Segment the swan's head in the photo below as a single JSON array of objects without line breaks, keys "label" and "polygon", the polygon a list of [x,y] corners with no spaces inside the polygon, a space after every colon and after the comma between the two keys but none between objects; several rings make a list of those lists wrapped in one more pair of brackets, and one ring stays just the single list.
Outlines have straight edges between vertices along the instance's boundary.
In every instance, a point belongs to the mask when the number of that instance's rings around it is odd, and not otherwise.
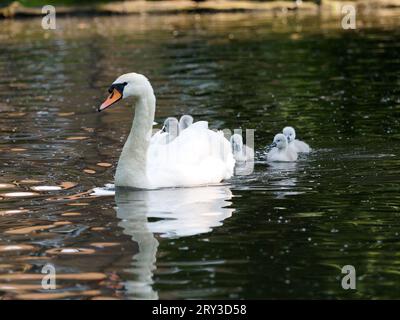
[{"label": "swan's head", "polygon": [[234,153],[239,152],[241,152],[243,144],[243,139],[241,135],[236,133],[231,136],[230,140],[232,147],[232,149]]},{"label": "swan's head", "polygon": [[179,128],[181,131],[185,129],[190,126],[193,122],[193,117],[189,115],[182,115],[179,121]]},{"label": "swan's head", "polygon": [[119,101],[126,98],[130,97],[134,97],[139,98],[150,90],[152,90],[150,83],[146,77],[140,74],[134,73],[127,73],[117,78],[112,84],[108,90],[110,94],[106,100],[102,104],[98,109],[98,111],[104,110]]},{"label": "swan's head", "polygon": [[270,148],[276,147],[279,149],[284,149],[287,147],[288,143],[286,136],[283,134],[280,133],[275,135],[273,142],[269,147]]},{"label": "swan's head", "polygon": [[293,127],[288,126],[283,129],[283,133],[286,137],[288,141],[288,143],[289,143],[295,140],[296,135],[295,130]]}]

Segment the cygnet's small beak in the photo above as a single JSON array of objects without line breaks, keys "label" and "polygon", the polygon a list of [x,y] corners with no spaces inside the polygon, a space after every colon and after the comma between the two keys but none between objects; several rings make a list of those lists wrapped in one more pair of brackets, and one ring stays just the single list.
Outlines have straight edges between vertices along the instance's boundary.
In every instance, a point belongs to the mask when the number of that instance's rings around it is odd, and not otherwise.
[{"label": "cygnet's small beak", "polygon": [[272,144],[267,147],[267,151],[268,151],[277,146],[277,145],[274,141]]},{"label": "cygnet's small beak", "polygon": [[160,130],[163,132],[167,132],[166,125],[163,125],[162,129]]},{"label": "cygnet's small beak", "polygon": [[122,99],[122,95],[115,87],[111,92],[107,99],[104,101],[98,109],[99,112],[104,110],[117,102]]}]

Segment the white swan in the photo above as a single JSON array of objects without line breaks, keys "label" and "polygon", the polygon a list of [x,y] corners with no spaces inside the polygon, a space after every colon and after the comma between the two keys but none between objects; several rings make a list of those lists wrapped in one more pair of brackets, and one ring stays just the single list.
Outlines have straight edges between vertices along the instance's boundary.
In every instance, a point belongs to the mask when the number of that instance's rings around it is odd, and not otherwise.
[{"label": "white swan", "polygon": [[273,142],[270,146],[271,150],[267,153],[267,161],[278,161],[285,162],[296,161],[298,156],[297,152],[293,150],[288,148],[288,143],[287,139],[285,135],[280,133],[280,134],[275,135]]},{"label": "white swan", "polygon": [[283,129],[283,133],[287,138],[289,144],[289,148],[298,153],[309,153],[311,149],[310,148],[308,144],[302,141],[295,139],[296,137],[295,129],[292,127],[288,126]]},{"label": "white swan", "polygon": [[115,175],[115,186],[121,186],[148,189],[154,189],[164,187],[186,187],[218,183],[225,179],[229,179],[233,174],[235,161],[231,149],[230,144],[221,131],[217,132],[193,125],[190,126],[171,142],[165,145],[151,142],[151,131],[155,113],[156,101],[152,86],[146,77],[140,74],[129,73],[123,75],[116,79],[109,89],[110,95],[98,110],[102,111],[122,99],[129,97],[135,98],[135,113],[131,130],[120,156]]},{"label": "white swan", "polygon": [[179,121],[179,132],[181,132],[188,127],[193,124],[193,117],[189,115],[182,115]]},{"label": "white swan", "polygon": [[254,158],[254,150],[249,147],[248,146],[243,144],[243,139],[241,135],[237,133],[231,136],[230,140],[232,148],[233,155],[236,161],[239,162],[252,161]]}]

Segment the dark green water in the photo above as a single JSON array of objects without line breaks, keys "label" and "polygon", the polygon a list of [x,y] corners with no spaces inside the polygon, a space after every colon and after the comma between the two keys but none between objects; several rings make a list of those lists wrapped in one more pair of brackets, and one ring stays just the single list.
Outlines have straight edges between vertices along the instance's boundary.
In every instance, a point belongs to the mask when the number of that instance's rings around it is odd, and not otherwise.
[{"label": "dark green water", "polygon": [[[48,298],[85,299],[111,297],[123,299],[140,298],[363,298],[397,298],[400,279],[400,198],[399,194],[400,172],[400,29],[389,18],[373,20],[355,31],[341,30],[337,21],[325,21],[314,18],[284,17],[271,18],[238,14],[229,15],[158,17],[115,17],[59,19],[57,31],[42,31],[39,20],[0,21],[0,296],[5,299]],[[208,120],[212,128],[255,129],[256,166],[252,175],[236,177],[224,185],[204,188],[119,192],[116,197],[90,197],[85,191],[112,182],[116,163],[131,124],[130,102],[124,102],[100,114],[95,111],[107,94],[107,88],[118,75],[133,71],[146,74],[152,82],[157,98],[156,122],[188,112],[198,120]],[[293,164],[267,164],[263,156],[264,148],[285,125],[295,126],[299,138],[309,143],[314,151]],[[54,264],[58,278],[56,291],[42,290],[38,276],[46,263]],[[341,286],[341,267],[353,264],[357,275],[357,290],[343,290]],[[64,189],[52,191],[32,191],[35,186],[57,186],[64,182],[74,182]],[[36,192],[30,196],[14,192]],[[97,163],[110,163],[110,168]]]}]

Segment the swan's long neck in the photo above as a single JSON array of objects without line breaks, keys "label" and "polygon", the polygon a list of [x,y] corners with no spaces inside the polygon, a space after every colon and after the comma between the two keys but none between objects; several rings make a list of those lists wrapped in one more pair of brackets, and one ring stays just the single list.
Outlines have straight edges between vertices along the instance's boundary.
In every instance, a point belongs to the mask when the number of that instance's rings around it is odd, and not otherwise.
[{"label": "swan's long neck", "polygon": [[135,113],[130,133],[121,153],[116,172],[115,183],[118,186],[125,186],[141,188],[148,184],[148,180],[146,167],[147,159],[147,152],[150,142],[155,111],[155,97],[152,89],[150,86],[145,93],[135,102]]}]

